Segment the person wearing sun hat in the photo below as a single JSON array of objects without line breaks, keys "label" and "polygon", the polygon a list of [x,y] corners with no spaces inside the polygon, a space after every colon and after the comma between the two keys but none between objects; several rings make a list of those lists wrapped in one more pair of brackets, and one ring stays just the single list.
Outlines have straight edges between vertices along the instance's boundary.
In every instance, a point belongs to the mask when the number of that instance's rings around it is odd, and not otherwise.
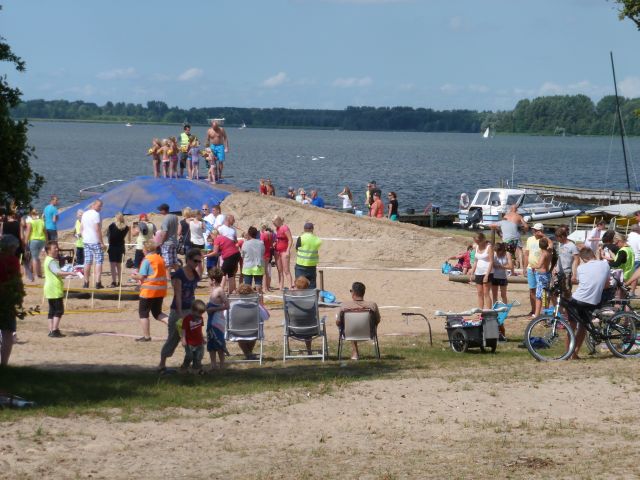
[{"label": "person wearing sun hat", "polygon": [[319,249],[323,241],[314,234],[314,224],[308,221],[304,225],[304,233],[298,237],[296,244],[297,256],[295,268],[295,277],[305,276],[310,282],[309,288],[316,289],[316,270],[319,259]]},{"label": "person wearing sun hat", "polygon": [[535,266],[538,265],[541,253],[539,243],[540,239],[545,238],[544,229],[544,225],[538,222],[534,224],[531,229],[533,233],[526,241],[524,252],[524,264],[527,270],[527,277],[530,295],[531,310],[530,315],[534,315],[535,309],[536,291],[537,285],[535,273]]}]

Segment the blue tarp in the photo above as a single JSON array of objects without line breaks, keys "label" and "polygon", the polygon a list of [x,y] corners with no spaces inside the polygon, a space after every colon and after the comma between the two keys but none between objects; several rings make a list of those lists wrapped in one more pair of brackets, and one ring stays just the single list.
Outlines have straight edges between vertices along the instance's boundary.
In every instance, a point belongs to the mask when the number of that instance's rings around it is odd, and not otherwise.
[{"label": "blue tarp", "polygon": [[57,226],[59,230],[66,230],[71,229],[75,226],[76,213],[78,209],[86,210],[95,199],[101,199],[104,204],[101,213],[102,218],[109,218],[120,212],[126,215],[137,215],[144,213],[157,212],[157,207],[164,202],[169,205],[171,211],[178,212],[187,207],[198,209],[205,203],[212,205],[221,203],[230,192],[218,189],[214,186],[204,181],[195,181],[183,179],[158,179],[151,177],[137,177],[130,181],[122,183],[108,191],[85,200],[64,210],[60,215]]}]

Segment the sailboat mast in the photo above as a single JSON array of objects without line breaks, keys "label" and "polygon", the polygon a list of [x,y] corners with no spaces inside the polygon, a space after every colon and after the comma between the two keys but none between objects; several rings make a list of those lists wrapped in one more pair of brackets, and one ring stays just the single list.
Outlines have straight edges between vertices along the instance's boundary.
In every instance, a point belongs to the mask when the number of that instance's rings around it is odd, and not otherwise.
[{"label": "sailboat mast", "polygon": [[618,120],[620,131],[625,169],[629,198],[630,202],[632,199],[629,172],[624,135],[623,125],[620,106],[617,88],[617,84],[613,56],[612,52],[610,52],[610,56],[613,76],[614,83],[614,87],[616,103],[616,108]]}]

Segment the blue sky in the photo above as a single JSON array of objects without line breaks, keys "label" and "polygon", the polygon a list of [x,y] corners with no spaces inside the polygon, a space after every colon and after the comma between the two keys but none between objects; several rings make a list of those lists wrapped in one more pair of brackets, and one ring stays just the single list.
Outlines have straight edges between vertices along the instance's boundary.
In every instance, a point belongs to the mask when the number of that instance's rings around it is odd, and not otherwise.
[{"label": "blue sky", "polygon": [[195,0],[188,2],[147,0],[0,0],[0,33],[27,63],[27,73],[17,74],[0,65],[0,73],[8,73],[10,82],[23,90],[23,99],[77,99],[104,104],[107,100],[140,103],[156,99],[179,107],[230,106],[244,107],[343,108],[349,105],[426,107],[437,109],[464,108],[483,110],[511,109],[519,99],[544,95],[585,93],[596,101],[613,90],[609,62],[609,50],[614,52],[620,90],[627,97],[640,97],[640,33],[631,21],[618,21],[614,3],[603,0]]}]

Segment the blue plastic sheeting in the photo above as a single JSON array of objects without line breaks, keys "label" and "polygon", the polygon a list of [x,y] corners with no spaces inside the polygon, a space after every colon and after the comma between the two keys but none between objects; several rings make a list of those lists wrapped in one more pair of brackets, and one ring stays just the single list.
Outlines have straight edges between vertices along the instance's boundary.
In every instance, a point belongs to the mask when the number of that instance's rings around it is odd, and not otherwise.
[{"label": "blue plastic sheeting", "polygon": [[64,210],[60,215],[57,226],[60,231],[74,228],[77,209],[86,210],[96,198],[103,200],[102,218],[114,217],[116,213],[121,212],[126,215],[137,215],[144,213],[157,212],[157,207],[163,203],[168,204],[172,212],[178,212],[187,207],[198,209],[205,203],[211,205],[220,204],[229,193],[219,189],[204,181],[195,181],[183,179],[158,179],[151,177],[138,177],[128,182],[122,183],[108,191],[85,200]]}]

